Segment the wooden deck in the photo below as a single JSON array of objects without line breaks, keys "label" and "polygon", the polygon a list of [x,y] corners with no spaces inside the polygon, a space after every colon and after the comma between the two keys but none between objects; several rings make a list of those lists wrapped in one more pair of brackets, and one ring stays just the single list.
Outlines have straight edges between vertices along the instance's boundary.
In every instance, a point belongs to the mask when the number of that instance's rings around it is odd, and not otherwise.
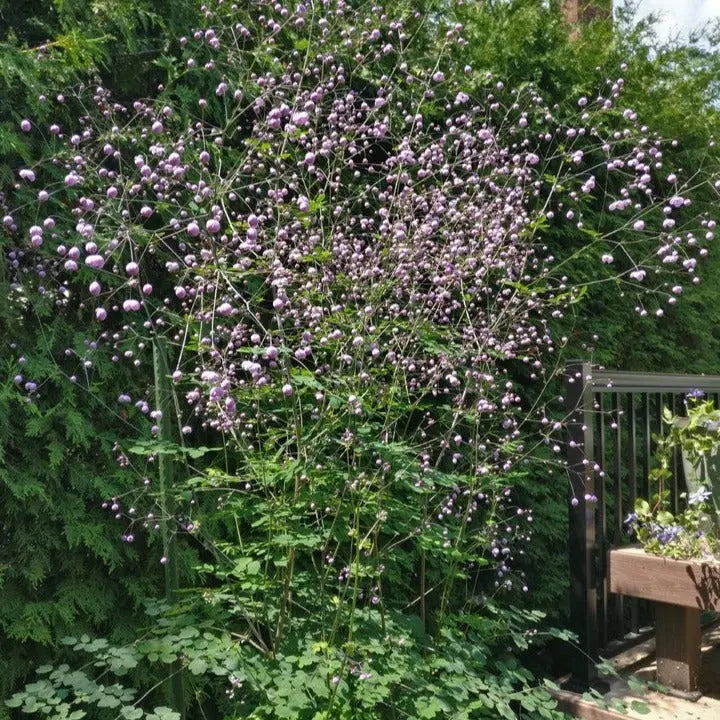
[{"label": "wooden deck", "polygon": [[[626,679],[631,676],[639,680],[652,683],[655,678],[655,640],[651,639],[622,653],[615,658],[615,666],[623,679],[609,678],[610,690],[604,697],[607,704],[615,698],[623,700],[628,710],[623,714],[613,710],[604,709],[595,704],[581,700],[577,695],[563,692],[557,694],[562,709],[569,714],[585,720],[641,720],[720,720],[720,624],[715,624],[702,634],[702,664],[700,686],[701,698],[695,702],[652,690],[639,697],[631,692]],[[634,700],[641,700],[650,708],[649,714],[633,711],[629,704]]]}]

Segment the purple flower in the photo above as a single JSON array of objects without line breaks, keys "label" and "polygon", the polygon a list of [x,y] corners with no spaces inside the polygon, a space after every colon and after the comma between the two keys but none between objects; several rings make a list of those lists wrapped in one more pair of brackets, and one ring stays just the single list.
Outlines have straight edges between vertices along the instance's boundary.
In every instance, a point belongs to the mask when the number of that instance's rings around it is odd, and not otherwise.
[{"label": "purple flower", "polygon": [[123,302],[123,311],[134,312],[140,310],[141,305],[139,301],[135,299],[128,299]]},{"label": "purple flower", "polygon": [[226,390],[219,386],[216,386],[210,389],[209,397],[212,402],[219,402],[226,394]]},{"label": "purple flower", "polygon": [[309,114],[304,111],[301,111],[293,113],[292,118],[292,123],[299,127],[306,127],[309,123]]},{"label": "purple flower", "polygon": [[103,268],[105,261],[101,255],[97,254],[93,254],[86,257],[85,264],[90,267],[98,270]]}]

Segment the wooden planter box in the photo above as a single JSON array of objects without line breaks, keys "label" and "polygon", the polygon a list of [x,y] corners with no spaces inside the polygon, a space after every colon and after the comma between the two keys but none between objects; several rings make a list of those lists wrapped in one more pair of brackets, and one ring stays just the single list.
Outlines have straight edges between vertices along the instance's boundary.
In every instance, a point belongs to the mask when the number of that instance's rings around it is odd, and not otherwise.
[{"label": "wooden planter box", "polygon": [[700,615],[703,610],[720,610],[720,562],[705,562],[697,560],[675,560],[647,554],[642,548],[632,547],[612,550],[609,554],[609,580],[611,592],[650,600],[656,602],[656,648],[658,681],[677,690],[693,693],[697,691],[700,665]]}]

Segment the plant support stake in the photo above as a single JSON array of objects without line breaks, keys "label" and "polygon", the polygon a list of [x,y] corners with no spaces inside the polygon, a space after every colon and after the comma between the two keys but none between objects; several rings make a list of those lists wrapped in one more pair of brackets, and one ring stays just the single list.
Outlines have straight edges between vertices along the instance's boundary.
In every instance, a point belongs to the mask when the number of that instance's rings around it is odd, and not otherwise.
[{"label": "plant support stake", "polygon": [[[173,516],[174,504],[172,495],[173,477],[173,460],[170,454],[159,452],[158,463],[160,489],[161,517],[161,530],[164,556],[166,560],[164,567],[165,589],[165,597],[168,603],[175,602],[179,583],[176,534],[170,532],[168,521]],[[174,408],[169,377],[169,368],[165,338],[155,338],[153,345],[153,353],[156,405],[156,409],[161,412],[157,419],[158,431],[158,440],[162,443],[172,443],[172,424],[171,419]],[[167,694],[172,707],[185,718],[185,698],[182,662],[176,661],[171,667],[171,675],[167,683]]]}]

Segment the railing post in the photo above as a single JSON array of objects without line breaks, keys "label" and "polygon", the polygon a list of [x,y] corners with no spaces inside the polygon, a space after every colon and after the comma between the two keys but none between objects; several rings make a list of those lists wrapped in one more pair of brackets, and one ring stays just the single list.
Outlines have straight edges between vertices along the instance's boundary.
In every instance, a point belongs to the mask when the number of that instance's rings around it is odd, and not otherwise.
[{"label": "railing post", "polygon": [[596,664],[598,656],[597,584],[596,561],[597,551],[595,485],[593,434],[594,413],[592,388],[587,381],[592,371],[591,364],[580,361],[569,361],[566,366],[564,382],[564,392],[567,422],[567,437],[566,456],[569,479],[569,554],[570,576],[570,615],[571,629],[577,634],[579,647],[572,663],[572,675],[569,688],[585,691],[597,677]]}]

